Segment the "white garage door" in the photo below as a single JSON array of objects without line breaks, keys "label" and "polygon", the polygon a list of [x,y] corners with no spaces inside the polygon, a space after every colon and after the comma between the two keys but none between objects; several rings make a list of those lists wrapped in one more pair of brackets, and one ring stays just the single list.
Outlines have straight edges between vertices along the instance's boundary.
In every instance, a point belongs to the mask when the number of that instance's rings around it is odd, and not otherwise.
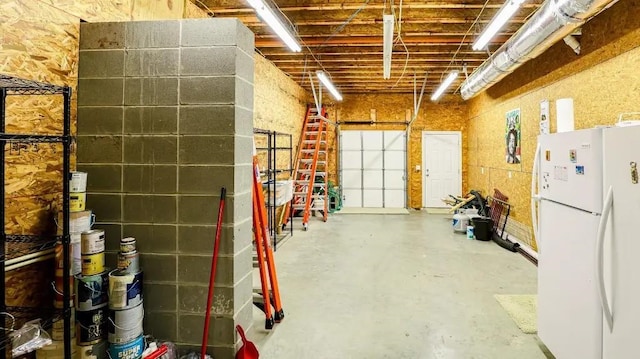
[{"label": "white garage door", "polygon": [[340,145],[341,167],[341,186],[344,198],[343,206],[348,208],[358,207],[381,208],[405,208],[406,196],[405,168],[406,164],[405,131],[341,131]]}]

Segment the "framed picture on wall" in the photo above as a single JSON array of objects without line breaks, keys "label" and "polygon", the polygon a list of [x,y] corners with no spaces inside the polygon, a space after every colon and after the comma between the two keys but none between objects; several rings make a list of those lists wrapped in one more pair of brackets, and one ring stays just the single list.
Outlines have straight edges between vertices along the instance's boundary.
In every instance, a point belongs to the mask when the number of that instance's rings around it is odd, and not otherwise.
[{"label": "framed picture on wall", "polygon": [[505,142],[506,148],[505,155],[507,163],[514,164],[519,164],[521,160],[521,119],[520,108],[506,112]]}]

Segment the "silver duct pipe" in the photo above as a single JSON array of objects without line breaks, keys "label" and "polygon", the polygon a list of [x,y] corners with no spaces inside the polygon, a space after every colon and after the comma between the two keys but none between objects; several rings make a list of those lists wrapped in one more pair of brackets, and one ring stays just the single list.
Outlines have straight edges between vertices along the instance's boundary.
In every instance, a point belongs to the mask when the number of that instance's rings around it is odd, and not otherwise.
[{"label": "silver duct pipe", "polygon": [[462,98],[466,101],[499,81],[527,61],[536,57],[556,43],[572,33],[576,29],[603,10],[614,4],[617,0],[547,0],[529,20],[504,44],[488,59],[475,70],[463,83],[461,89]]}]

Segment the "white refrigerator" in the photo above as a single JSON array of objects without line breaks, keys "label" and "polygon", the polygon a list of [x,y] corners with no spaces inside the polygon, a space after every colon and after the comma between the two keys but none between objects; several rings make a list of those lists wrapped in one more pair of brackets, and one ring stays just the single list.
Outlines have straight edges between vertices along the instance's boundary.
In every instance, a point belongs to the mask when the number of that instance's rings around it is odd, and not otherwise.
[{"label": "white refrigerator", "polygon": [[640,341],[640,218],[640,185],[638,177],[640,162],[640,126],[585,130],[540,136],[534,170],[537,174],[537,193],[539,218],[534,218],[534,230],[539,246],[538,291],[538,335],[557,359],[591,358],[606,359],[628,359],[640,357],[638,346]]},{"label": "white refrigerator", "polygon": [[634,359],[640,357],[640,260],[637,256],[640,252],[640,186],[638,179],[638,166],[640,166],[640,126],[607,128],[603,131],[604,161],[604,206],[596,253],[596,267],[597,287],[603,314],[603,359]]},{"label": "white refrigerator", "polygon": [[603,190],[602,129],[591,129],[539,136],[537,156],[539,222],[534,228],[539,249],[538,262],[538,335],[557,359],[602,359],[602,317],[596,283],[596,247],[598,226],[601,218]]}]

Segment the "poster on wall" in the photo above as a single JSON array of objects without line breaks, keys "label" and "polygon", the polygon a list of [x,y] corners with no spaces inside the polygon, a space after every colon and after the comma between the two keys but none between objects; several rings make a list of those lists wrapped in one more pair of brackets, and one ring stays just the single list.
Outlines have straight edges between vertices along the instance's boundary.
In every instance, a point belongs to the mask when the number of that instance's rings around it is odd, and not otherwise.
[{"label": "poster on wall", "polygon": [[521,160],[521,150],[520,146],[521,142],[521,123],[520,108],[506,112],[506,128],[505,132],[506,152],[506,162],[512,164],[518,164]]},{"label": "poster on wall", "polygon": [[549,134],[550,132],[550,118],[549,101],[547,100],[543,100],[540,104],[540,134]]}]

